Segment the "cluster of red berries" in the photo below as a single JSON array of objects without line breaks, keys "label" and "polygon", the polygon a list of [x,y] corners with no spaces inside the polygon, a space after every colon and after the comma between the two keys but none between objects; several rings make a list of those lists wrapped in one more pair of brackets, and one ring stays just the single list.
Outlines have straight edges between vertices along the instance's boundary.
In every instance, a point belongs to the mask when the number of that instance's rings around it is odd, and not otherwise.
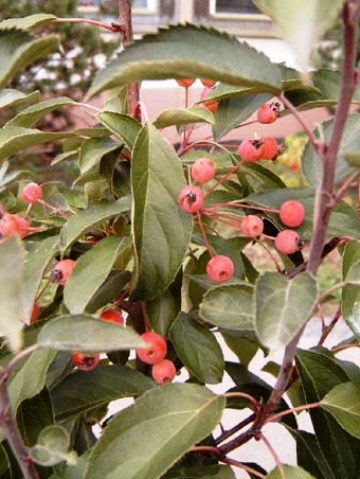
[{"label": "cluster of red berries", "polygon": [[[193,78],[191,79],[178,79],[176,80],[177,82],[181,87],[187,88],[191,87],[195,82],[197,80]],[[202,78],[200,80],[203,85],[208,88],[211,88],[215,86],[216,82],[215,80],[211,80]]]},{"label": "cluster of red berries", "polygon": [[[206,100],[206,97],[211,93],[213,88],[216,84],[216,81],[202,78],[200,80],[204,87],[200,97],[200,101],[203,107],[210,111],[210,112],[215,113],[217,109],[219,104],[217,100]],[[177,83],[182,87],[187,89],[192,86],[196,79],[176,79]]]},{"label": "cluster of red berries", "polygon": [[176,369],[173,362],[165,358],[167,353],[167,344],[164,338],[155,332],[147,332],[141,335],[141,339],[146,343],[146,347],[137,349],[136,352],[139,359],[147,364],[152,365],[152,376],[155,382],[159,384],[170,382],[173,380],[176,374]]}]

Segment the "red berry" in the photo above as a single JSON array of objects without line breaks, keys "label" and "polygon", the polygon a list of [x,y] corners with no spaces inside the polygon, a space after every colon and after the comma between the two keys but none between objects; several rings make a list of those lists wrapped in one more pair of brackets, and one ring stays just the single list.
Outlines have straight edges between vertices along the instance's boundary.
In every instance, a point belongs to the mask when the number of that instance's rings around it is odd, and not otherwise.
[{"label": "red berry", "polygon": [[156,364],[163,360],[167,353],[167,346],[166,342],[163,337],[158,334],[154,332],[147,332],[143,334],[142,333],[141,338],[147,345],[146,347],[137,349],[136,352],[138,356],[144,363],[151,364]]},{"label": "red berry", "polygon": [[238,148],[238,154],[244,162],[250,163],[255,162],[261,159],[263,154],[263,141],[261,140],[248,139],[244,139],[240,144]]},{"label": "red berry", "polygon": [[21,196],[24,202],[29,203],[27,204],[35,203],[40,199],[42,198],[42,187],[36,183],[34,182],[30,182],[32,183],[29,183],[23,188]]},{"label": "red berry", "polygon": [[32,324],[36,322],[37,321],[40,314],[40,308],[38,303],[36,301],[33,305],[33,307],[30,319],[30,324]]},{"label": "red berry", "polygon": [[102,312],[100,316],[100,319],[104,321],[108,321],[116,324],[123,325],[124,325],[124,319],[122,315],[118,310],[112,309],[107,309]]},{"label": "red berry", "polygon": [[302,203],[295,200],[290,200],[283,203],[280,208],[280,219],[285,226],[292,227],[297,227],[301,225],[304,219],[305,215],[305,209]]},{"label": "red berry", "polygon": [[197,159],[192,166],[191,171],[191,175],[194,180],[202,184],[207,182],[213,179],[215,175],[215,167],[214,162],[210,160],[205,158]]},{"label": "red berry", "polygon": [[221,283],[227,281],[233,277],[234,273],[234,265],[232,260],[228,257],[224,255],[218,255],[211,258],[207,264],[206,271],[209,278],[213,281],[217,283]]},{"label": "red berry", "polygon": [[76,263],[76,261],[71,259],[65,259],[58,262],[55,267],[52,271],[51,276],[51,281],[54,283],[58,283],[63,286],[65,285]]},{"label": "red berry", "polygon": [[279,112],[281,107],[279,103],[270,103],[262,105],[258,110],[257,113],[257,118],[259,122],[265,124],[269,124],[275,122],[279,115]]},{"label": "red berry", "polygon": [[198,187],[192,186],[185,186],[180,192],[178,199],[178,203],[181,209],[189,213],[196,213],[200,211],[203,205],[204,199],[204,194],[202,190]]},{"label": "red berry", "polygon": [[300,250],[303,246],[303,242],[297,232],[292,230],[286,230],[279,232],[275,239],[275,246],[278,251],[283,254],[292,254]]},{"label": "red berry", "polygon": [[29,230],[29,222],[24,218],[18,216],[14,214],[10,214],[6,213],[0,221],[0,233],[2,237],[7,238],[13,234],[17,234],[22,238],[28,234]]},{"label": "red berry", "polygon": [[100,358],[99,354],[89,355],[84,354],[80,353],[74,353],[71,358],[74,365],[75,366],[80,370],[85,371],[90,371],[96,368],[100,362]]},{"label": "red berry", "polygon": [[176,79],[177,82],[181,87],[188,88],[194,83],[196,79]]},{"label": "red berry", "polygon": [[156,364],[152,368],[152,376],[155,382],[159,384],[163,384],[165,383],[172,382],[176,374],[176,369],[174,364],[171,360],[163,359],[162,361]]},{"label": "red berry", "polygon": [[209,94],[213,92],[212,91],[210,88],[205,87],[202,92],[200,98],[200,99],[202,102],[202,106],[208,110],[213,113],[215,113],[218,107],[218,101],[216,100],[212,100],[204,101]]},{"label": "red berry", "polygon": [[216,82],[215,80],[211,80],[202,78],[200,78],[201,83],[206,87],[210,88],[215,87],[213,86],[217,83]]},{"label": "red berry", "polygon": [[266,138],[262,138],[263,143],[262,154],[262,159],[271,160],[273,160],[278,156],[279,152],[279,147],[276,141],[273,137],[264,137]]},{"label": "red berry", "polygon": [[255,238],[259,236],[263,233],[264,225],[263,220],[259,217],[255,215],[247,215],[242,219],[240,228],[243,235]]}]

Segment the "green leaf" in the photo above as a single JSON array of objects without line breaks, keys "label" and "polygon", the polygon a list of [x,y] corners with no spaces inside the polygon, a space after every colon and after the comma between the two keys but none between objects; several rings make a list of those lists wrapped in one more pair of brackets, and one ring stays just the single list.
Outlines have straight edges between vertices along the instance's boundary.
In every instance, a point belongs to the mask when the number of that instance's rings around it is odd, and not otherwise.
[{"label": "green leaf", "polygon": [[178,196],[180,191],[185,184],[185,179],[180,162],[174,151],[155,128],[150,124],[144,128],[137,138],[133,151],[131,177],[133,196],[132,221],[132,231],[135,249],[136,263],[132,297],[139,299],[153,299],[163,292],[174,279],[180,267],[186,252],[191,235],[192,227],[192,221],[191,216],[182,211],[178,205]]},{"label": "green leaf", "polygon": [[256,298],[256,331],[259,338],[262,343],[273,350],[286,346],[310,317],[316,302],[317,294],[316,282],[313,276],[308,273],[302,273],[298,275],[293,279],[288,279],[280,273],[270,272],[266,272],[260,276],[257,281],[255,294]]},{"label": "green leaf", "polygon": [[155,387],[154,382],[143,374],[135,370],[119,365],[115,365],[107,366],[100,364],[95,370],[87,372],[81,371],[77,371],[68,376],[51,391],[54,409],[57,420],[62,420],[68,417],[84,412],[120,398],[137,396],[142,394],[149,389]]},{"label": "green leaf", "polygon": [[47,389],[44,388],[40,393],[33,397],[22,402],[17,412],[16,419],[19,428],[24,441],[27,446],[32,446],[36,444],[39,433],[46,427],[54,424],[54,415],[51,397]]},{"label": "green leaf", "polygon": [[42,143],[51,142],[55,140],[73,136],[71,133],[48,133],[35,129],[31,129],[20,127],[10,126],[8,127],[3,127],[0,131],[0,161],[6,159],[7,157],[12,156],[25,149]]},{"label": "green leaf", "polygon": [[296,60],[300,67],[304,72],[308,71],[312,51],[314,47],[328,29],[335,23],[342,5],[342,0],[305,0],[295,4],[286,0],[253,0],[256,5],[265,13],[271,17],[274,23],[278,25],[284,38],[292,49],[295,55]]},{"label": "green leaf", "polygon": [[239,331],[248,331],[254,329],[254,318],[255,312],[254,291],[251,286],[245,284],[243,285],[225,285],[213,288],[206,292],[200,305],[199,314],[203,320],[224,329],[229,329]]},{"label": "green leaf", "polygon": [[44,274],[53,257],[56,255],[59,249],[59,240],[58,236],[54,236],[45,239],[35,244],[33,248],[27,253],[24,266],[23,299],[23,321],[28,322],[31,316],[32,311],[37,292],[39,288]]},{"label": "green leaf", "polygon": [[65,106],[72,105],[76,104],[76,102],[70,98],[66,97],[59,97],[43,101],[24,109],[9,121],[7,122],[6,127],[11,126],[17,126],[30,128],[34,125],[47,114],[57,109]]},{"label": "green leaf", "polygon": [[141,124],[135,120],[131,117],[127,115],[119,113],[108,112],[104,112],[98,115],[98,119],[100,122],[102,124],[114,134],[118,136],[127,146],[131,151],[133,147],[137,136],[141,130]]},{"label": "green leaf", "polygon": [[194,445],[209,435],[220,420],[225,403],[224,398],[216,396],[205,388],[191,384],[173,384],[167,386],[148,391],[139,398],[134,405],[120,412],[109,424],[90,455],[86,479],[113,479],[117,478],[136,479],[157,479],[190,449]]},{"label": "green leaf", "polygon": [[284,464],[282,467],[284,474],[277,468],[271,471],[266,477],[269,479],[315,479],[314,477],[303,469],[299,467],[293,466],[289,466]]},{"label": "green leaf", "polygon": [[277,67],[271,63],[267,57],[253,49],[248,44],[239,42],[236,37],[211,29],[189,25],[178,25],[161,30],[155,35],[146,35],[140,40],[127,47],[119,56],[97,75],[88,93],[88,97],[94,96],[104,90],[123,84],[144,79],[189,78],[199,77],[217,80],[231,85],[244,86],[260,86],[266,91],[277,93],[280,89],[281,75]]},{"label": "green leaf", "polygon": [[18,73],[39,59],[58,50],[59,41],[57,35],[49,35],[35,39],[24,31],[13,29],[2,29],[0,24],[0,49],[2,53],[2,66],[0,74],[0,88],[4,88]]},{"label": "green leaf", "polygon": [[[358,338],[360,338],[360,326],[359,309],[360,289],[360,285],[352,284],[347,284],[342,290],[342,295],[341,302],[343,318],[347,324]],[[356,241],[352,241],[345,246],[343,256],[343,281],[347,282],[360,283],[360,266],[359,243]]]},{"label": "green leaf", "polygon": [[14,18],[3,20],[0,24],[0,30],[18,29],[19,30],[30,31],[51,22],[57,18],[55,15],[49,14],[39,13],[41,14],[35,14],[20,18]]},{"label": "green leaf", "polygon": [[294,429],[290,429],[290,433],[292,434],[296,441],[298,465],[302,467],[318,479],[336,479],[319,445],[316,435],[312,434],[308,432]]},{"label": "green leaf", "polygon": [[40,95],[39,91],[35,91],[31,93],[27,94],[17,90],[13,89],[4,89],[0,91],[0,108],[17,107],[21,105],[24,106],[35,103],[40,101]]},{"label": "green leaf", "polygon": [[185,125],[193,123],[204,123],[213,124],[215,120],[214,121],[214,116],[211,112],[206,109],[202,108],[198,108],[178,109],[172,108],[174,109],[166,109],[162,111],[153,123],[156,128],[160,129],[165,128],[174,125],[178,126]]},{"label": "green leaf", "polygon": [[[336,478],[352,479],[360,476],[360,464],[358,460],[360,452],[360,442],[344,431],[330,414],[320,408],[309,411],[315,433],[322,451],[333,473]],[[299,351],[296,356],[296,363],[307,403],[318,402],[337,385],[349,382],[349,377],[342,367],[329,352],[320,349],[316,351]]]},{"label": "green leaf", "polygon": [[215,141],[219,141],[224,136],[239,125],[245,121],[263,104],[272,98],[271,94],[266,93],[262,94],[249,94],[227,98],[221,101],[215,115],[215,124],[213,127],[213,133]]},{"label": "green leaf", "polygon": [[243,331],[239,332],[231,330],[221,330],[220,331],[227,345],[234,354],[238,357],[241,364],[247,367],[259,349],[259,344],[254,332]]},{"label": "green leaf", "polygon": [[144,346],[139,336],[132,330],[109,322],[105,322],[89,315],[64,315],[50,321],[43,327],[39,334],[37,342],[42,347],[61,351],[86,352],[92,353],[110,351],[116,351],[126,349],[138,348]]},{"label": "green leaf", "polygon": [[[353,169],[346,159],[349,156],[360,155],[360,139],[358,133],[358,126],[360,118],[360,114],[353,114],[348,116],[345,126],[344,132],[342,136],[338,158],[336,165],[335,177],[335,181],[339,182],[349,175]],[[321,161],[315,152],[309,141],[304,150],[302,160],[302,171],[309,184],[315,187],[320,184],[323,173],[323,166]],[[329,141],[333,126],[333,120],[328,120],[320,124],[321,133],[325,141]],[[314,132],[317,137],[319,137],[319,133],[316,129]]]},{"label": "green leaf", "polygon": [[208,328],[193,319],[186,314],[182,312],[171,328],[170,333],[170,338],[178,356],[191,374],[197,378],[200,382],[210,384],[216,384],[222,381],[224,370],[224,358],[220,347],[213,333],[208,330]]},{"label": "green leaf", "polygon": [[79,168],[82,175],[83,175],[91,171],[95,166],[100,164],[101,159],[110,153],[120,149],[122,145],[114,141],[109,138],[91,138],[83,143],[80,148],[79,161]]},{"label": "green leaf", "polygon": [[7,336],[10,342],[10,347],[14,352],[18,352],[22,345],[22,311],[23,289],[22,281],[24,270],[24,253],[22,245],[19,239],[13,235],[4,242],[0,244],[0,307],[1,311],[0,318],[0,334]]},{"label": "green leaf", "polygon": [[39,435],[38,442],[30,451],[30,455],[35,462],[43,466],[52,466],[64,461],[68,461],[71,465],[75,463],[76,459],[67,452],[70,446],[70,436],[68,432],[63,426],[56,425],[46,427]]},{"label": "green leaf", "polygon": [[72,314],[80,314],[85,310],[96,292],[104,282],[108,276],[121,250],[128,246],[128,237],[109,236],[100,241],[92,248],[78,258],[75,267],[64,288],[64,301],[67,307]]},{"label": "green leaf", "polygon": [[128,271],[121,271],[113,270],[92,297],[88,304],[85,311],[91,314],[94,313],[104,306],[114,301],[119,298],[119,294],[129,282],[132,274]]},{"label": "green leaf", "polygon": [[356,438],[360,439],[360,382],[349,382],[347,383],[343,383],[337,386],[328,393],[321,401],[321,407],[327,411],[333,416],[343,429]]},{"label": "green leaf", "polygon": [[[0,444],[0,477],[2,477],[8,469],[10,465],[10,462],[6,451],[4,447]],[[5,477],[9,477],[7,478],[12,479],[11,475],[7,476],[4,476]]]},{"label": "green leaf", "polygon": [[93,204],[86,209],[79,212],[70,217],[69,219],[62,229],[60,236],[60,244],[62,252],[66,251],[67,248],[87,231],[96,228],[103,223],[130,210],[130,197],[126,196],[121,198],[115,202],[110,204]]}]

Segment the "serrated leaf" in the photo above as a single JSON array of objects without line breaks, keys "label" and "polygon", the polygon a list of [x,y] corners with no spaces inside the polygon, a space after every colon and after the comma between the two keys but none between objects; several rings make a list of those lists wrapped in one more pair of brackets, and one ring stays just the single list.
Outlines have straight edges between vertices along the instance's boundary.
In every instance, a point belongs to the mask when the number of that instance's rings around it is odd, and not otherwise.
[{"label": "serrated leaf", "polygon": [[154,387],[155,383],[151,379],[135,370],[119,365],[106,366],[101,364],[95,370],[87,372],[81,371],[77,371],[68,376],[51,391],[51,394],[54,406],[54,410],[57,420],[62,420],[66,418],[89,410],[120,398],[137,396]]},{"label": "serrated leaf", "polygon": [[[352,479],[359,476],[360,472],[360,465],[358,459],[360,452],[360,442],[345,432],[337,423],[330,414],[320,408],[310,410],[310,414],[315,433],[322,451],[333,473],[336,478]],[[343,368],[329,352],[320,349],[316,351],[298,351],[296,358],[296,363],[307,403],[318,402],[337,385],[349,382],[349,377]]]},{"label": "serrated leaf", "polygon": [[19,239],[13,235],[5,241],[0,244],[0,307],[1,311],[0,318],[0,335],[5,335],[9,340],[11,349],[16,353],[20,350],[22,343],[22,310],[23,288],[22,282],[24,271],[24,253],[22,245]]},{"label": "serrated leaf", "polygon": [[[360,116],[359,114],[353,114],[348,116],[342,137],[336,165],[335,176],[335,181],[338,182],[342,180],[351,173],[353,169],[346,158],[352,155],[356,155],[360,154],[360,140],[358,134],[358,127]],[[308,141],[304,150],[302,158],[302,171],[309,184],[313,186],[317,186],[320,184],[323,173],[323,166],[319,158]],[[321,124],[321,128],[324,141],[329,141],[333,126],[333,120],[327,120]],[[314,133],[318,137],[318,132],[315,129]]]},{"label": "serrated leaf", "polygon": [[298,275],[293,279],[289,279],[279,273],[273,272],[266,272],[260,276],[257,281],[255,290],[256,306],[256,331],[261,343],[273,350],[286,346],[306,322],[310,316],[316,303],[317,295],[317,291],[316,282],[313,276],[308,273],[302,273]]},{"label": "serrated leaf", "polygon": [[160,129],[175,125],[179,126],[194,123],[204,123],[213,124],[215,120],[214,121],[214,116],[211,112],[206,109],[202,108],[198,108],[178,109],[172,108],[174,109],[167,109],[162,111],[153,123],[155,127]]},{"label": "serrated leaf", "polygon": [[120,412],[109,424],[90,455],[86,479],[96,479],[100,476],[104,479],[114,479],[120,477],[124,479],[157,479],[179,459],[191,447],[209,435],[218,423],[225,404],[224,398],[216,396],[205,388],[191,384],[173,384],[146,392],[138,399],[134,405]]},{"label": "serrated leaf", "polygon": [[0,108],[17,107],[21,105],[26,106],[40,101],[40,95],[39,91],[35,91],[28,94],[22,92],[14,89],[4,89],[0,91]]},{"label": "serrated leaf", "polygon": [[101,159],[110,153],[120,149],[123,146],[109,138],[104,138],[92,138],[83,142],[80,148],[79,159],[79,168],[82,175],[83,175],[91,171],[95,166],[100,164]]},{"label": "serrated leaf", "polygon": [[269,479],[317,479],[303,469],[299,467],[294,466],[290,466],[283,464],[281,472],[279,468],[273,469],[266,477]]},{"label": "serrated leaf", "polygon": [[215,124],[212,129],[215,141],[219,141],[225,135],[245,121],[263,104],[272,98],[272,94],[265,93],[263,94],[249,94],[227,98],[221,101],[219,106],[215,114]]},{"label": "serrated leaf", "polygon": [[132,349],[142,347],[143,343],[138,335],[133,330],[109,322],[105,322],[92,316],[83,314],[85,315],[66,315],[58,317],[52,320],[45,325],[40,332],[38,337],[37,342],[42,348],[54,349],[60,351],[87,352],[91,353]]},{"label": "serrated leaf", "polygon": [[131,45],[95,77],[93,84],[88,93],[88,98],[105,90],[123,84],[144,79],[189,78],[199,77],[217,80],[231,85],[244,86],[260,86],[265,91],[277,93],[280,89],[281,75],[277,67],[271,63],[267,57],[253,49],[248,44],[239,42],[237,38],[210,28],[198,27],[190,24],[174,26],[159,31],[157,35],[146,35],[140,40]]},{"label": "serrated leaf", "polygon": [[321,401],[321,407],[330,413],[334,417],[341,427],[347,431],[350,434],[360,440],[360,382],[349,382],[347,383],[342,383],[331,390]]},{"label": "serrated leaf", "polygon": [[284,38],[292,49],[295,55],[296,60],[302,70],[306,72],[310,65],[310,61],[311,53],[316,43],[320,40],[322,36],[335,22],[342,6],[342,0],[304,0],[300,3],[289,2],[286,0],[253,0],[258,7],[273,19],[274,23],[279,26]]},{"label": "serrated leaf", "polygon": [[0,29],[0,49],[2,53],[2,68],[0,74],[0,88],[4,88],[20,71],[40,58],[45,56],[58,50],[59,41],[57,35],[49,35],[35,39],[24,31],[13,29]]},{"label": "serrated leaf", "polygon": [[60,247],[63,252],[75,241],[90,229],[95,228],[105,222],[130,210],[130,197],[126,196],[121,198],[113,203],[109,204],[93,204],[85,210],[80,211],[69,218],[67,222],[63,227],[60,236]]},{"label": "serrated leaf", "polygon": [[35,129],[31,129],[20,127],[10,126],[8,127],[3,127],[0,131],[0,161],[21,151],[32,146],[64,138],[74,136],[70,133],[48,133]]},{"label": "serrated leaf", "polygon": [[222,381],[224,370],[224,358],[220,347],[213,334],[203,325],[194,320],[184,313],[181,313],[170,329],[170,337],[177,354],[189,372],[197,378],[200,382],[210,384],[216,384]]},{"label": "serrated leaf", "polygon": [[35,14],[20,18],[13,18],[4,20],[0,22],[0,30],[4,30],[15,29],[29,31],[44,25],[51,22],[57,18],[55,15],[49,14],[39,13],[41,14]]},{"label": "serrated leaf", "polygon": [[59,249],[59,240],[58,236],[47,238],[37,244],[27,254],[25,258],[24,267],[23,300],[23,321],[28,322],[31,316],[32,311],[37,292],[41,283],[44,273],[52,259],[55,256]]},{"label": "serrated leaf", "polygon": [[64,301],[71,314],[78,314],[83,313],[97,291],[107,278],[121,250],[128,246],[128,237],[109,236],[100,241],[92,248],[79,257],[73,270],[64,288]]},{"label": "serrated leaf", "polygon": [[214,288],[205,293],[199,311],[201,318],[210,323],[224,329],[229,329],[239,331],[248,331],[254,329],[255,304],[253,287],[245,285],[225,285]]},{"label": "serrated leaf", "polygon": [[59,97],[45,100],[34,105],[28,107],[21,111],[17,115],[7,122],[6,127],[11,126],[18,126],[30,128],[34,125],[47,114],[57,109],[65,106],[72,105],[76,104],[76,102],[70,98],[66,97]]},{"label": "serrated leaf", "polygon": [[124,114],[105,111],[98,115],[98,119],[102,125],[103,125],[122,140],[127,146],[131,150],[132,150],[137,136],[141,130],[141,124],[129,116]]},{"label": "serrated leaf", "polygon": [[152,299],[161,294],[174,279],[180,267],[190,240],[192,228],[192,221],[191,216],[182,211],[178,205],[178,196],[180,191],[185,184],[185,179],[180,162],[173,149],[153,126],[149,124],[139,134],[133,151],[131,177],[133,197],[132,220],[132,231],[136,257],[136,269],[132,297],[144,299]]}]

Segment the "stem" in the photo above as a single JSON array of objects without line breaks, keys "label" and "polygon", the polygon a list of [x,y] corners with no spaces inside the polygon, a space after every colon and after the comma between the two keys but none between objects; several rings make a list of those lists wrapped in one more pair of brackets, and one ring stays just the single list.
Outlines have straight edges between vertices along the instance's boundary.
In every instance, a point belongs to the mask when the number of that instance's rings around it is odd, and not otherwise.
[{"label": "stem", "polygon": [[94,25],[107,30],[114,33],[119,31],[119,29],[115,24],[111,25],[106,24],[103,22],[91,19],[83,18],[59,18],[52,20],[51,23],[59,24],[64,23],[74,23],[87,24]]},{"label": "stem", "polygon": [[198,211],[197,213],[197,220],[199,229],[202,237],[204,241],[205,246],[208,251],[210,256],[213,257],[215,256],[214,252],[210,244],[209,243],[204,227],[203,223],[202,222],[201,215]]},{"label": "stem", "polygon": [[338,190],[334,196],[332,202],[332,207],[334,207],[339,203],[346,192],[347,190],[356,179],[358,179],[359,175],[360,175],[360,171],[356,170],[352,175],[350,175],[348,179],[344,181],[344,182]]},{"label": "stem", "polygon": [[[133,41],[132,15],[131,12],[131,0],[118,0],[118,8],[119,12],[118,25],[120,33],[121,33],[124,46],[126,46]],[[128,83],[128,92],[127,96],[128,102],[128,109],[130,113],[136,120],[141,121],[141,116],[140,112],[138,108],[139,96],[139,83]]]},{"label": "stem", "polygon": [[228,398],[239,398],[244,399],[250,402],[254,410],[256,411],[260,408],[259,407],[257,400],[252,396],[248,394],[239,392],[236,392],[232,393],[227,393],[223,395],[223,397]]},{"label": "stem", "polygon": [[219,444],[224,441],[230,437],[234,434],[253,422],[256,417],[256,414],[252,414],[238,424],[226,431],[224,430],[221,434],[216,440],[216,444]]},{"label": "stem", "polygon": [[318,403],[312,403],[305,405],[292,408],[273,415],[268,417],[265,421],[264,425],[265,424],[269,422],[273,422],[280,418],[292,413],[299,412],[310,409],[314,408],[318,408],[320,407],[320,403],[316,402]]},{"label": "stem", "polygon": [[282,479],[286,479],[283,467],[279,458],[276,452],[269,441],[268,440],[261,432],[259,436],[259,437],[264,443],[268,449],[272,456],[279,471],[282,478]]},{"label": "stem", "polygon": [[229,458],[225,458],[220,460],[223,463],[234,466],[246,471],[247,472],[252,475],[261,479],[265,479],[265,476],[249,466],[246,465],[236,460]]}]

